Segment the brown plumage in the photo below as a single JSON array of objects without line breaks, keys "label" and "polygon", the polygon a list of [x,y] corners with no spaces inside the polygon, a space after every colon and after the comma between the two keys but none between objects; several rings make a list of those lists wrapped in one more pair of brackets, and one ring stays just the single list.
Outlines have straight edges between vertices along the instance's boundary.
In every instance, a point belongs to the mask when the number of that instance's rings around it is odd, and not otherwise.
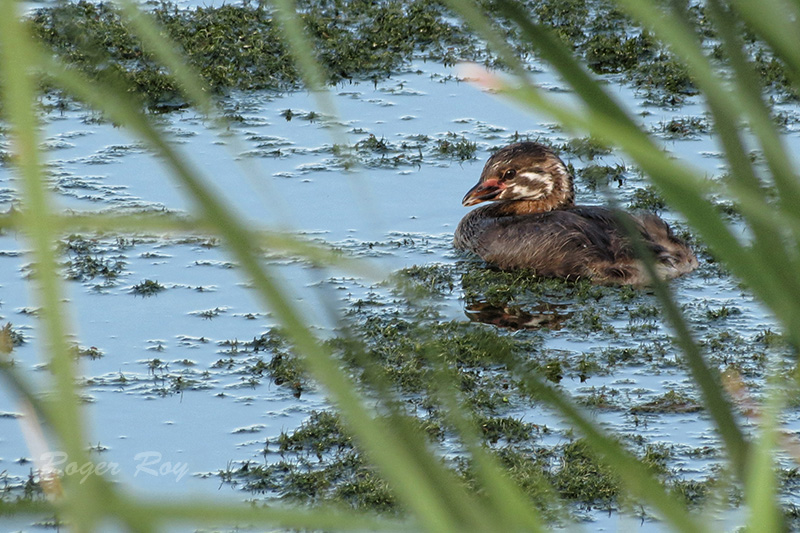
[{"label": "brown plumage", "polygon": [[647,284],[648,277],[643,264],[635,257],[629,240],[617,217],[626,215],[639,231],[644,243],[654,255],[659,276],[668,279],[690,272],[699,266],[695,255],[685,243],[673,235],[668,225],[654,214],[618,214],[602,206],[575,206],[572,177],[564,164],[552,150],[538,143],[524,142],[506,146],[488,159],[478,183],[464,196],[463,205],[470,206],[487,200],[494,203],[474,209],[462,219],[455,232],[454,245],[459,249],[472,251],[486,261],[502,269],[528,268],[541,276],[573,279],[590,278],[597,283],[620,284]]}]

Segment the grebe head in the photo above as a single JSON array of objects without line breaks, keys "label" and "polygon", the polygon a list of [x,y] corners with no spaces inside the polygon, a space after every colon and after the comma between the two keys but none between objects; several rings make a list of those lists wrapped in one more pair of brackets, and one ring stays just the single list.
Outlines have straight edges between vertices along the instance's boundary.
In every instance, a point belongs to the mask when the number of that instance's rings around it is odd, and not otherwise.
[{"label": "grebe head", "polygon": [[489,158],[482,172],[479,182],[467,193],[462,202],[464,206],[470,206],[486,201],[526,201],[526,211],[545,211],[574,205],[574,193],[572,177],[562,160],[549,147],[533,142],[521,142],[504,147]]}]

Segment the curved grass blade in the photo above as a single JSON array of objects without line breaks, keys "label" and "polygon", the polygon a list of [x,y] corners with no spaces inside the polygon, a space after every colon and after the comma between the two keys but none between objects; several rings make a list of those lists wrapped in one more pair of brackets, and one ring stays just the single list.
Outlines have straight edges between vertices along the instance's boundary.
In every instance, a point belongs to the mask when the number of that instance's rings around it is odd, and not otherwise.
[{"label": "curved grass blade", "polygon": [[[731,175],[749,197],[764,198],[764,192],[757,177],[740,132],[740,111],[745,107],[738,95],[725,88],[703,52],[692,29],[680,10],[668,11],[661,10],[651,3],[634,0],[619,0],[628,12],[648,26],[673,49],[686,64],[704,95],[714,120],[716,132],[725,151]],[[768,259],[763,261],[761,277],[767,276],[778,280],[783,289],[782,296],[796,300],[800,299],[800,264],[796,250],[787,248],[782,232],[777,232],[772,228],[763,226],[758,220],[747,220],[755,238],[752,244],[754,255]],[[777,175],[776,180],[781,180],[786,187],[794,191],[795,195],[800,195],[800,182],[790,179],[791,174],[784,179]],[[765,210],[769,208],[765,201]]]},{"label": "curved grass blade", "polygon": [[[2,96],[4,113],[12,129],[13,151],[17,154],[16,163],[22,178],[22,195],[24,206],[20,213],[20,224],[32,245],[35,273],[36,298],[41,308],[42,326],[53,381],[54,397],[40,403],[69,459],[77,464],[89,464],[84,448],[87,441],[86,424],[80,409],[80,402],[75,386],[76,378],[75,361],[70,352],[67,340],[68,328],[54,246],[56,231],[49,195],[43,174],[39,149],[38,128],[34,106],[36,90],[30,66],[36,63],[35,48],[16,10],[16,2],[0,2],[0,73],[2,77]],[[91,529],[97,518],[98,510],[92,501],[93,478],[80,483],[80,476],[68,473],[65,479],[64,501],[68,503],[63,509],[68,520],[80,531]]]},{"label": "curved grass blade", "polygon": [[628,217],[618,216],[618,221],[624,228],[629,237],[636,254],[644,264],[651,282],[650,286],[658,298],[667,319],[676,335],[676,341],[684,355],[690,370],[694,382],[700,389],[704,405],[714,420],[716,428],[723,440],[732,464],[740,480],[744,481],[747,477],[750,456],[750,443],[745,437],[734,415],[734,407],[725,394],[721,377],[717,369],[707,363],[685,320],[681,311],[674,299],[667,283],[658,276],[654,259],[643,242],[637,230]]},{"label": "curved grass blade", "polygon": [[576,405],[564,395],[535,376],[524,372],[524,369],[517,369],[521,379],[531,391],[535,392],[536,396],[556,409],[561,415],[584,435],[594,451],[604,458],[607,464],[612,466],[628,489],[630,494],[655,509],[668,524],[678,531],[687,532],[701,532],[707,530],[686,508],[678,499],[670,495],[658,481],[654,479],[651,471],[617,441],[611,438],[585,415]]},{"label": "curved grass blade", "polygon": [[141,10],[137,4],[130,0],[116,0],[121,8],[121,12],[130,29],[137,35],[143,44],[169,71],[184,93],[206,116],[216,117],[216,107],[209,94],[209,89],[205,83],[186,62],[170,41],[165,37],[165,33],[151,16]]},{"label": "curved grass blade", "polygon": [[274,310],[288,335],[300,352],[305,354],[311,371],[328,390],[344,413],[354,432],[378,465],[398,489],[399,495],[431,531],[457,531],[469,522],[451,511],[443,500],[459,500],[460,515],[469,516],[474,508],[464,492],[452,483],[440,482],[445,472],[424,453],[424,445],[420,444],[417,448],[405,447],[389,437],[371,417],[350,382],[303,322],[302,317],[276,282],[262,267],[252,248],[253,234],[242,225],[231,212],[226,210],[206,187],[192,168],[180,158],[173,148],[130,103],[101,82],[89,84],[73,71],[64,68],[50,57],[40,53],[37,59],[54,81],[67,91],[107,114],[115,122],[126,125],[161,156],[190,193],[208,224],[213,226],[229,245],[234,256],[252,280],[263,301]]},{"label": "curved grass blade", "polygon": [[[526,37],[547,61],[554,66],[588,107],[577,113],[550,100],[533,85],[518,60],[503,41],[498,44],[501,58],[510,64],[522,83],[522,87],[515,87],[497,78],[493,81],[495,89],[500,88],[506,94],[524,104],[546,111],[567,128],[582,131],[588,131],[594,136],[620,146],[631,155],[641,169],[653,179],[668,203],[683,213],[691,225],[711,247],[717,257],[728,265],[739,278],[745,280],[752,289],[776,314],[787,327],[787,333],[800,343],[800,312],[793,304],[792,291],[787,291],[783,283],[786,273],[776,276],[764,275],[775,270],[775,257],[782,254],[782,242],[775,253],[757,253],[740,242],[704,195],[705,186],[701,177],[670,158],[655,146],[647,135],[637,129],[624,112],[607,110],[608,106],[617,106],[615,102],[597,87],[597,83],[578,63],[560,41],[554,38],[547,28],[536,27],[519,8],[507,2],[499,2],[512,18],[519,21],[527,27]],[[480,32],[492,32],[492,27],[470,2],[452,2],[449,4]],[[747,195],[753,189],[734,183],[729,190],[736,192],[739,200],[751,207],[750,212],[772,210],[761,195]],[[773,234],[780,234],[786,230],[784,226],[772,227]],[[482,34],[494,46],[497,37]],[[756,204],[762,204],[762,209],[755,209]]]},{"label": "curved grass blade", "polygon": [[[515,6],[508,8],[507,15],[521,26],[526,37],[537,46],[551,63],[555,65],[570,85],[582,87],[576,89],[589,106],[593,103],[603,104],[601,113],[612,118],[609,122],[620,127],[620,138],[625,139],[636,131],[639,137],[644,137],[628,118],[581,68],[552,36],[543,28],[535,28]],[[691,368],[709,404],[709,408],[738,472],[742,477],[745,471],[746,451],[747,447],[742,433],[735,421],[729,405],[718,386],[719,380],[714,378],[687,330],[682,329],[683,322],[678,312],[673,318],[673,324],[677,329]],[[698,194],[692,195],[684,187],[672,191],[673,195],[681,195],[684,206],[693,201],[690,211],[696,214],[691,219],[704,218],[709,227],[708,220],[713,220],[717,227],[717,236],[733,242],[743,258],[751,256],[735,239],[719,218],[708,216],[705,201]],[[651,144],[641,156],[645,172],[656,166],[653,161],[657,158],[670,165],[661,151]],[[674,308],[664,292],[662,301],[668,305],[668,310]],[[688,174],[683,180],[690,184],[695,180]],[[626,147],[631,144],[622,139],[619,143]],[[667,169],[657,168],[662,173]],[[753,264],[753,273],[758,272]]]},{"label": "curved grass blade", "polygon": [[275,7],[277,17],[281,24],[282,32],[289,45],[289,50],[300,70],[303,81],[308,89],[314,92],[322,108],[328,111],[333,115],[337,115],[329,92],[324,85],[326,77],[320,65],[315,58],[315,52],[311,44],[311,40],[305,31],[297,12],[295,2],[291,0],[269,0]]},{"label": "curved grass blade", "polygon": [[[97,233],[152,234],[163,236],[171,234],[208,236],[217,234],[215,227],[203,219],[187,216],[166,214],[138,215],[107,215],[78,214],[74,215],[55,215],[56,226],[64,233],[79,231],[88,231]],[[310,262],[313,266],[332,267],[376,281],[385,279],[387,273],[376,266],[353,258],[334,248],[284,232],[255,229],[251,231],[253,242],[259,251]],[[12,216],[0,217],[0,227],[19,227],[18,217]]]},{"label": "curved grass blade", "polygon": [[[459,404],[452,386],[455,378],[447,374],[446,368],[436,368],[434,377],[437,394],[443,402],[445,419],[455,428],[475,466],[476,476],[485,489],[486,497],[493,513],[495,529],[501,531],[545,531],[543,521],[531,502],[509,478],[495,457],[491,455],[481,443],[473,425],[465,414],[465,408]],[[551,496],[551,500],[556,501],[558,497],[544,479],[538,479],[542,492]],[[431,362],[439,354],[429,354]]]},{"label": "curved grass blade", "polygon": [[52,515],[53,511],[53,507],[48,503],[35,501],[19,500],[11,502],[4,499],[0,499],[0,516],[17,516],[21,515],[42,516]]},{"label": "curved grass blade", "polygon": [[761,415],[761,420],[759,438],[753,448],[747,482],[744,487],[745,497],[750,515],[748,521],[749,529],[753,531],[789,531],[783,514],[778,504],[778,483],[774,457],[775,452],[778,446],[778,418],[781,408],[784,404],[784,390],[774,377],[770,385]]},{"label": "curved grass blade", "polygon": [[[370,396],[377,398],[379,411],[388,413],[383,419],[385,433],[398,442],[402,442],[425,464],[424,475],[431,477],[431,482],[442,488],[443,496],[441,504],[447,506],[449,511],[460,523],[459,528],[480,531],[489,531],[494,529],[506,531],[521,530],[517,527],[510,527],[510,524],[524,522],[527,529],[538,530],[540,523],[535,511],[529,506],[512,516],[507,516],[492,506],[493,501],[486,502],[471,496],[467,498],[462,494],[464,484],[449,471],[443,470],[440,460],[427,449],[426,442],[419,436],[419,426],[407,415],[403,400],[397,398],[383,370],[372,360],[362,344],[350,333],[347,324],[341,323],[340,334],[349,339],[349,354],[363,371],[361,381],[375,393]],[[437,359],[439,354],[431,354],[424,348],[422,352],[437,371],[435,379],[441,378],[442,372],[432,360]],[[516,490],[504,480],[503,494],[507,494]],[[489,500],[493,500],[495,495],[489,494]],[[422,345],[424,340],[418,339]],[[448,381],[452,388],[452,380]]]},{"label": "curved grass blade", "polygon": [[[162,64],[167,68],[188,100],[194,104],[212,123],[220,131],[230,131],[231,122],[221,113],[206,83],[195,71],[181,55],[177,46],[167,35],[167,33],[153,17],[132,0],[116,0],[121,8],[121,15],[128,24],[128,29],[139,38],[143,47],[151,53]],[[278,196],[270,193],[270,182],[259,178],[259,171],[249,158],[235,157],[236,164],[242,169],[243,174],[253,184],[254,190],[261,192],[266,199],[274,199]],[[229,135],[224,145],[234,154],[240,154],[246,151],[238,135]],[[281,205],[272,202],[273,208],[277,210]]]},{"label": "curved grass blade", "polygon": [[[592,133],[599,129],[607,129],[602,136],[619,144],[631,154],[646,173],[659,178],[667,200],[673,199],[696,228],[698,224],[705,230],[704,235],[716,250],[724,247],[729,258],[735,254],[738,260],[747,265],[745,272],[753,276],[763,276],[763,270],[752,253],[741,245],[718,216],[709,216],[709,205],[696,186],[697,178],[668,159],[640,130],[627,115],[580,66],[562,44],[545,28],[535,26],[515,3],[499,1],[500,9],[522,29],[524,38],[535,45],[545,59],[554,66],[592,111],[589,128]],[[740,477],[744,477],[747,457],[747,443],[735,420],[729,403],[722,394],[718,378],[706,364],[691,337],[679,313],[666,292],[661,295],[668,311],[674,311],[673,322],[693,373],[703,392],[704,397]],[[762,289],[775,296],[771,299],[777,302],[780,289],[776,284],[761,284]],[[514,93],[523,98],[535,91],[524,85]],[[541,101],[541,95],[537,95],[533,99]],[[671,170],[678,170],[677,177]]]},{"label": "curved grass blade", "polygon": [[283,530],[343,531],[419,531],[419,525],[411,521],[402,521],[333,508],[300,509],[290,506],[247,506],[221,503],[216,499],[193,498],[189,501],[176,501],[166,502],[162,499],[135,497],[127,495],[110,499],[105,510],[109,515],[121,518],[128,524],[135,524],[138,531],[163,531],[176,524],[201,524],[205,528],[215,526],[240,528],[247,530],[257,524]]},{"label": "curved grass blade", "polygon": [[366,408],[354,385],[328,351],[319,343],[278,281],[267,272],[254,252],[252,232],[245,228],[232,212],[226,209],[205,185],[198,175],[147,120],[126,101],[109,94],[101,86],[89,84],[47,56],[40,55],[38,60],[55,82],[70,93],[105,113],[118,123],[125,125],[160,155],[194,200],[201,215],[223,239],[242,269],[251,280],[262,302],[270,308],[292,342],[305,359],[313,375],[328,391],[359,441],[397,492],[398,496],[416,516],[424,528],[433,531],[458,531],[463,529],[474,506],[462,487],[448,481],[452,477],[427,454],[423,442],[409,441],[409,435],[403,434],[405,442],[375,419]]},{"label": "curved grass blade", "polygon": [[758,2],[753,2],[746,0],[733,0],[731,4],[752,29],[771,46],[776,55],[782,59],[789,68],[788,72],[795,88],[800,87],[800,49],[798,45],[798,35],[800,35],[800,7],[797,3],[778,0],[765,0]]},{"label": "curved grass blade", "polygon": [[[706,4],[719,32],[720,40],[735,74],[732,79],[739,93],[738,101],[743,104],[743,109],[755,134],[780,194],[779,205],[793,208],[796,212],[796,206],[800,204],[800,181],[787,153],[786,144],[776,128],[763,96],[763,87],[753,65],[749,63],[746,57],[733,13],[720,4],[719,0],[713,0]],[[795,231],[795,239],[800,238],[800,234]]]},{"label": "curved grass blade", "polygon": [[[732,13],[716,0],[708,2],[708,9],[719,31],[720,40],[735,74],[733,78],[734,86],[740,95],[739,99],[743,104],[743,110],[759,143],[779,195],[776,203],[781,210],[797,210],[800,200],[800,178],[789,159],[783,138],[779,134],[763,98],[763,88],[753,67],[745,57],[742,44],[736,28],[736,21]],[[784,231],[772,231],[778,239],[793,240],[795,256],[800,248],[800,234],[794,226],[788,224]],[[796,257],[792,264],[782,268],[785,274],[796,279],[800,276],[800,267]],[[748,220],[757,221],[752,215],[747,215]],[[765,222],[764,227],[771,228],[769,224]]]},{"label": "curved grass blade", "polygon": [[[326,76],[322,66],[316,59],[316,54],[312,45],[313,41],[306,31],[299,14],[294,0],[269,0],[275,8],[275,14],[284,38],[288,44],[289,52],[298,68],[306,88],[311,92],[322,112],[332,117],[339,116],[336,106],[326,85]],[[345,133],[339,125],[334,122],[331,135],[336,145],[349,146]]]},{"label": "curved grass blade", "polygon": [[[497,42],[492,28],[472,3],[451,1],[450,5],[493,46],[498,46],[502,60],[511,65],[522,85],[517,87],[498,78],[491,80],[493,87],[525,106],[540,109],[550,114],[560,123],[571,130],[588,131],[594,136],[619,145],[631,155],[644,172],[658,180],[662,193],[670,204],[683,213],[691,224],[713,248],[719,257],[732,267],[739,276],[755,285],[766,300],[776,303],[784,293],[781,287],[770,279],[761,279],[766,267],[755,255],[748,252],[718,216],[706,216],[715,211],[713,204],[706,200],[703,184],[694,173],[659,150],[619,107],[578,64],[568,51],[544,28],[537,28],[527,21],[529,31],[526,35],[548,62],[552,64],[587,105],[587,109],[574,112],[546,97],[528,78],[528,74],[505,42]],[[527,20],[526,15],[512,7],[511,16]]]},{"label": "curved grass blade", "polygon": [[[609,111],[618,105],[577,62],[563,44],[545,28],[536,27],[515,4],[500,0],[499,4],[509,17],[521,27],[523,34],[559,72],[588,106],[600,110],[591,118],[602,128],[591,128],[592,133],[618,144],[631,154],[643,171],[651,177],[669,203],[682,212],[689,222],[720,257],[770,303],[783,310],[786,321],[800,326],[800,316],[782,302],[795,299],[791,296],[800,290],[798,279],[793,275],[795,259],[787,253],[776,228],[765,227],[757,220],[751,220],[750,225],[757,236],[754,250],[747,249],[732,235],[719,215],[709,216],[716,211],[692,184],[701,179],[667,158],[622,110]],[[666,35],[681,39],[681,50],[694,58],[688,64],[700,72],[699,83],[709,96],[709,101],[728,154],[732,156],[731,169],[737,177],[738,197],[761,203],[763,211],[772,209],[765,201],[749,160],[738,136],[738,122],[733,118],[737,104],[728,99],[701,52],[693,45],[694,37],[676,18],[664,16],[658,22],[667,26]],[[660,11],[646,6],[647,2],[632,2],[646,16],[656,16]],[[604,134],[611,124],[621,127],[611,135]],[[604,121],[606,115],[613,120]],[[663,19],[672,20],[669,25]]]},{"label": "curved grass blade", "polygon": [[[332,117],[339,117],[335,102],[325,84],[326,76],[322,66],[316,59],[316,53],[311,45],[313,41],[305,29],[294,0],[269,0],[275,7],[275,13],[279,21],[283,36],[288,44],[289,51],[299,69],[306,88],[311,92],[322,112]],[[382,216],[380,212],[372,208],[377,203],[371,200],[372,192],[365,182],[360,178],[358,173],[349,173],[353,190],[362,196],[360,207],[373,220],[380,224]],[[334,120],[330,132],[335,146],[346,147],[351,146],[346,133],[338,122]]]},{"label": "curved grass blade", "polygon": [[[189,99],[196,103],[205,114],[213,118],[218,127],[228,127],[227,120],[216,112],[216,106],[210,97],[206,85],[186,63],[174,46],[159,27],[156,21],[131,0],[120,0],[123,14],[141,40],[160,62],[167,67]],[[299,70],[305,86],[309,88],[323,115],[334,118],[329,123],[331,136],[336,146],[350,146],[346,135],[336,118],[338,114],[335,103],[325,85],[326,77],[320,65],[314,58],[314,51],[310,45],[312,41],[304,30],[301,19],[292,0],[273,0],[276,15],[283,35],[288,44],[288,49]],[[239,164],[243,166],[252,183],[264,187],[264,181],[256,178],[258,171],[245,159],[236,158]],[[368,188],[361,182],[353,189],[365,196],[369,194]],[[366,198],[360,205],[369,207],[375,203]],[[379,214],[371,210],[367,212],[375,220]],[[239,151],[244,151],[236,142],[233,147]]]}]

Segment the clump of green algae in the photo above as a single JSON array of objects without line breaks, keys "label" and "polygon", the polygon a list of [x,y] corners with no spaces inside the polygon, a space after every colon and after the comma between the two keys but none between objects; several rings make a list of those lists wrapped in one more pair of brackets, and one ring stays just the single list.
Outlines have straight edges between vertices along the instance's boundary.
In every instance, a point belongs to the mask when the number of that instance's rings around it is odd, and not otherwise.
[{"label": "clump of green algae", "polygon": [[[407,66],[416,57],[449,65],[462,60],[482,61],[493,66],[499,62],[479,39],[438,1],[307,0],[299,3],[300,16],[330,83],[382,79]],[[159,2],[148,9],[211,89],[220,93],[230,89],[294,89],[300,87],[300,75],[290,57],[274,15],[266,3],[180,9],[170,2]],[[533,20],[557,34],[597,74],[622,74],[649,100],[660,105],[677,105],[697,92],[686,67],[650,35],[606,0],[542,0],[528,5]],[[156,63],[148,50],[127,28],[118,10],[110,3],[62,2],[36,11],[32,19],[33,33],[66,63],[77,66],[91,76],[124,81],[147,105],[167,109],[184,107],[179,90],[166,71]],[[795,96],[781,63],[770,56],[765,47],[754,40],[748,43],[763,82],[790,99]],[[686,8],[685,15],[709,49],[719,45],[701,4]],[[521,57],[534,53],[509,24],[502,24]],[[491,2],[487,4],[486,14],[496,18]]]},{"label": "clump of green algae", "polygon": [[[375,2],[356,0],[348,2],[301,2],[301,19],[314,42],[314,48],[332,83],[353,79],[383,78],[417,55],[441,59],[452,45],[467,51],[470,41],[458,26],[445,20],[441,6],[428,0]],[[165,1],[148,10],[176,43],[210,88],[219,91],[230,89],[291,89],[299,87],[300,77],[283,42],[277,22],[266,4],[226,5],[183,10]],[[124,79],[147,104],[164,104],[178,98],[179,91],[167,73],[155,61],[147,49],[127,28],[118,10],[112,3],[60,2],[54,7],[37,10],[32,22],[35,34],[65,61],[78,66],[91,76]]]},{"label": "clump of green algae", "polygon": [[96,239],[88,239],[80,235],[71,235],[63,242],[63,247],[69,258],[65,264],[66,274],[69,279],[86,282],[101,278],[105,281],[97,287],[108,287],[114,285],[124,272],[126,265],[126,259],[122,251],[131,244],[122,239],[118,239],[112,244],[102,243]]},{"label": "clump of green algae", "polygon": [[132,294],[145,297],[152,296],[166,290],[165,286],[157,281],[149,279],[146,279],[132,286],[131,291]]}]

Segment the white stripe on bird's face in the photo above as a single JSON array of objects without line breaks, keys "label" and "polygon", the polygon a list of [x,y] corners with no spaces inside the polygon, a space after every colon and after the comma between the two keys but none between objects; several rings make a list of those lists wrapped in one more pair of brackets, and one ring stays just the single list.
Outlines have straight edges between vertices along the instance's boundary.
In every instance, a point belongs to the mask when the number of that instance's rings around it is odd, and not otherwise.
[{"label": "white stripe on bird's face", "polygon": [[509,183],[506,188],[498,197],[498,199],[525,199],[536,200],[548,196],[553,192],[554,186],[552,177],[548,175],[544,175],[530,171],[520,171],[515,176],[513,182]]}]

